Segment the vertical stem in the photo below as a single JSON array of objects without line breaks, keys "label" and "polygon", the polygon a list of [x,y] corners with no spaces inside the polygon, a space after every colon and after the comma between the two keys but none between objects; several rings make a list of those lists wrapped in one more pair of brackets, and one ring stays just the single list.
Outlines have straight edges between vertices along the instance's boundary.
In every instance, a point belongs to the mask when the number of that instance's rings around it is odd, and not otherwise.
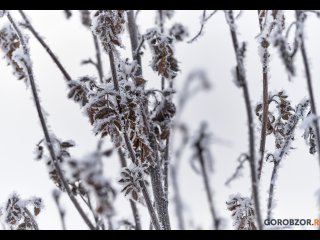
[{"label": "vertical stem", "polygon": [[272,209],[273,204],[274,192],[275,183],[278,172],[279,167],[279,162],[274,162],[274,166],[272,172],[270,184],[269,189],[268,201],[267,210],[267,219],[271,219]]},{"label": "vertical stem", "polygon": [[178,176],[177,172],[178,168],[176,164],[172,167],[171,168],[171,174],[173,190],[174,195],[175,207],[175,211],[177,219],[178,225],[179,230],[185,230],[185,225],[183,215],[183,204],[181,198],[180,189],[178,183]]},{"label": "vertical stem", "polygon": [[101,52],[97,36],[93,33],[92,34],[93,38],[96,52],[96,65],[98,72],[99,78],[101,83],[103,83],[103,69],[101,57]]},{"label": "vertical stem", "polygon": [[138,31],[134,15],[134,11],[133,10],[129,10],[127,13],[128,19],[128,26],[131,44],[131,48],[133,60],[136,60],[139,66],[139,68],[136,73],[137,76],[142,76],[142,62],[141,57],[139,53],[137,53],[137,50],[139,46],[138,39]]},{"label": "vertical stem", "polygon": [[198,156],[201,168],[201,170],[205,187],[209,205],[211,216],[212,218],[213,228],[217,230],[219,229],[219,223],[220,221],[216,214],[213,202],[211,189],[209,179],[206,168],[205,164],[205,160],[203,154],[203,150],[200,144],[200,140],[202,139],[199,139],[199,143],[197,144]]},{"label": "vertical stem", "polygon": [[[155,158],[156,163],[154,168],[152,167],[151,171],[151,175],[152,187],[155,199],[156,205],[157,210],[159,218],[161,224],[164,229],[169,230],[170,228],[170,223],[168,211],[168,200],[167,196],[168,188],[168,179],[165,174],[165,189],[163,189],[162,182],[162,172],[160,161],[158,155],[158,151],[154,137],[149,132],[150,127],[146,120],[145,113],[147,113],[147,101],[144,101],[143,105],[146,106],[142,112],[144,119],[144,123],[146,127],[147,131],[146,131],[149,136],[150,140],[152,142],[152,148],[154,152]],[[140,66],[139,70],[136,74],[136,76],[141,76],[142,74],[141,56],[137,53],[137,49],[139,48],[137,27],[134,16],[134,12],[131,10],[127,12],[128,20],[128,26],[131,44],[132,51],[132,55],[133,59],[137,61]],[[165,165],[166,173],[168,175],[168,160],[169,150],[168,145],[169,147],[169,142],[167,141]]]},{"label": "vertical stem", "polygon": [[[42,111],[40,103],[33,76],[33,72],[31,66],[26,62],[24,62],[28,75],[31,87],[33,97],[42,128],[43,132],[45,136],[46,144],[48,149],[54,165],[58,175],[61,180],[64,187],[70,199],[74,205],[85,222],[91,230],[94,230],[95,228],[88,217],[84,212],[80,205],[72,193],[67,181],[64,176],[61,169],[56,157],[51,139],[49,133]],[[13,27],[17,33],[25,54],[29,55],[28,49],[21,32],[12,18],[9,12],[7,12],[7,16]]]},{"label": "vertical stem", "polygon": [[170,138],[170,132],[169,130],[168,136],[166,140],[166,144],[164,156],[163,160],[164,168],[163,172],[164,182],[164,190],[165,198],[168,199],[168,195],[169,185],[168,181],[169,175],[169,156]]},{"label": "vertical stem", "polygon": [[84,200],[84,197],[83,199],[91,211],[95,221],[96,225],[96,230],[99,230],[100,226],[99,225],[100,220],[92,206],[92,205],[89,193],[87,191],[86,195],[87,197],[87,201]]},{"label": "vertical stem", "polygon": [[[163,10],[158,10],[159,18],[159,24],[160,30],[163,35],[164,32],[164,23],[163,14]],[[161,77],[161,90],[164,90],[165,88],[165,78],[163,77]]]},{"label": "vertical stem", "polygon": [[[154,225],[157,230],[160,230],[160,226],[159,221],[152,206],[151,200],[144,182],[143,180],[139,181],[139,182],[141,186],[143,195],[147,204],[148,210],[151,218]],[[113,81],[115,90],[120,94],[119,84],[118,82],[117,73],[115,65],[115,61],[113,51],[108,52],[109,56],[110,68],[111,68],[112,76]],[[132,161],[133,163],[137,163],[136,157],[128,136],[126,130],[122,128],[121,130],[123,134],[125,141],[125,143]],[[117,98],[117,103],[120,114],[122,113],[122,111],[119,98]]]},{"label": "vertical stem", "polygon": [[152,223],[156,230],[161,230],[161,228],[158,219],[157,221],[157,216],[152,205],[149,194],[145,185],[144,181],[140,181],[139,183],[140,183],[142,190],[143,195],[146,202],[146,203],[149,213],[150,214]]},{"label": "vertical stem", "polygon": [[[269,104],[268,97],[269,99],[268,92],[268,69],[269,53],[268,49],[269,43],[265,45],[261,42],[259,47],[263,48],[263,61],[264,63],[262,67],[263,85],[263,105],[262,120],[262,124],[260,138],[260,148],[259,146],[260,158],[258,164],[258,181],[260,180],[262,172],[264,156],[265,150],[266,140],[268,121],[268,114]],[[260,32],[261,31],[262,33],[263,29],[262,20],[264,18],[259,17]],[[260,9],[258,12],[258,16],[260,16]],[[268,41],[267,39],[263,39],[262,41]]]},{"label": "vertical stem", "polygon": [[242,87],[245,101],[247,116],[248,120],[249,140],[249,147],[250,157],[249,155],[251,178],[251,183],[255,208],[257,219],[258,226],[261,231],[263,227],[261,217],[258,185],[256,168],[255,149],[254,126],[252,113],[250,97],[248,89],[247,82],[245,76],[245,72],[243,68],[243,62],[239,56],[239,45],[237,36],[236,31],[234,26],[235,22],[232,10],[229,10],[225,13],[229,15],[226,17],[230,20],[229,24],[232,41],[236,57],[237,63],[237,67],[240,73],[238,76],[238,80]]},{"label": "vertical stem", "polygon": [[130,199],[130,204],[132,211],[135,222],[135,230],[142,230],[140,218],[139,212],[135,202],[131,200]]},{"label": "vertical stem", "polygon": [[165,230],[169,230],[171,229],[170,225],[170,221],[168,211],[168,200],[165,196],[162,183],[162,179],[161,164],[158,153],[158,149],[155,136],[154,137],[154,133],[151,133],[149,139],[152,150],[153,148],[154,154],[154,158],[155,162],[154,166],[150,167],[151,178],[153,191],[155,199],[156,207],[158,214],[160,222]]},{"label": "vertical stem", "polygon": [[[164,182],[164,206],[166,210],[166,211],[168,214],[168,189],[169,183],[168,185],[169,159],[170,137],[170,130],[167,131],[169,131],[168,136],[166,139],[166,144],[163,162],[164,166],[163,172]],[[163,35],[164,32],[164,21],[163,10],[158,10],[159,14],[159,24],[160,30]],[[165,80],[166,80],[162,75],[161,80],[161,90],[164,90],[165,88]],[[169,215],[167,214],[166,219],[166,221],[168,225],[167,227],[171,228],[170,227]]]},{"label": "vertical stem", "polygon": [[59,201],[60,197],[60,192],[59,195],[56,196],[54,192],[53,193],[53,197],[55,202],[58,209],[59,215],[61,222],[62,226],[62,230],[66,230],[65,217],[65,212],[62,208]]}]

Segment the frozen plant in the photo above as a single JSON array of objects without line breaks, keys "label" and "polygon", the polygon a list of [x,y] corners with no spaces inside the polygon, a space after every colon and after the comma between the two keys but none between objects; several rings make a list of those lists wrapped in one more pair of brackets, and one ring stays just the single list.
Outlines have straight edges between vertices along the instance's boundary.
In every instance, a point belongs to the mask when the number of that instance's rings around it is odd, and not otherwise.
[{"label": "frozen plant", "polygon": [[237,195],[231,195],[226,203],[227,205],[227,209],[232,212],[233,226],[238,230],[256,230],[257,228],[255,224],[256,220],[255,212],[252,200],[250,198],[241,196],[240,194],[235,194]]},{"label": "frozen plant", "polygon": [[36,218],[40,213],[44,207],[43,203],[41,198],[34,197],[27,199],[22,199],[17,193],[12,193],[9,197],[4,208],[3,206],[5,224],[8,225],[10,229],[15,230],[39,230],[38,224]]}]

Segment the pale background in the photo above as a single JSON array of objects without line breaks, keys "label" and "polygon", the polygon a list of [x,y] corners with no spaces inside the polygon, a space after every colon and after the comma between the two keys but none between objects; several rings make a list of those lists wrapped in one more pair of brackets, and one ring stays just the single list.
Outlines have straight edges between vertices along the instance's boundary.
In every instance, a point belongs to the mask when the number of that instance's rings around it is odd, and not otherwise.
[{"label": "pale background", "polygon": [[[180,43],[176,45],[176,54],[180,64],[181,72],[176,79],[176,87],[180,90],[188,73],[196,69],[205,69],[213,86],[212,90],[197,95],[188,105],[182,116],[194,134],[202,120],[207,120],[214,135],[226,141],[228,145],[214,144],[211,149],[215,159],[214,167],[215,171],[211,178],[214,194],[214,201],[219,215],[226,219],[225,228],[232,229],[230,214],[225,204],[230,194],[239,193],[250,197],[250,177],[247,164],[243,177],[233,182],[230,188],[223,186],[226,179],[231,176],[237,164],[237,159],[240,154],[248,151],[247,121],[242,91],[233,84],[231,69],[236,65],[228,27],[223,12],[218,12],[206,25],[204,35],[192,44]],[[11,67],[7,67],[5,60],[1,58],[0,65],[0,201],[2,206],[11,192],[16,191],[23,197],[38,196],[44,198],[45,210],[38,216],[39,228],[44,229],[60,229],[61,225],[56,207],[51,196],[54,185],[49,179],[44,163],[35,161],[33,152],[36,144],[43,136],[32,99],[30,90],[24,83],[17,80],[11,75]],[[95,149],[98,138],[93,136],[89,122],[77,105],[66,97],[67,89],[64,79],[48,55],[35,39],[28,32],[36,81],[39,88],[43,106],[49,114],[48,119],[51,130],[61,139],[74,139],[78,145],[71,153],[79,157]],[[311,156],[306,145],[301,137],[302,131],[298,130],[296,134],[297,139],[293,144],[297,149],[284,159],[278,180],[275,196],[277,206],[274,211],[274,218],[316,218],[318,212],[316,192],[319,187],[319,165],[316,156]],[[90,31],[82,26],[77,12],[68,22],[62,11],[26,11],[33,24],[63,63],[74,79],[84,75],[97,75],[93,66],[80,66],[81,60],[95,57],[94,47]],[[179,181],[185,208],[184,213],[189,227],[207,229],[211,228],[211,219],[202,180],[190,167],[189,162],[191,153],[189,145],[183,155]],[[248,42],[248,49],[246,61],[248,82],[253,106],[261,100],[262,90],[261,68],[256,37],[259,33],[257,11],[245,11],[237,23],[240,39]],[[296,58],[297,76],[290,83],[281,62],[277,50],[272,49],[270,91],[286,90],[295,106],[308,93],[300,55]],[[320,20],[311,15],[307,20],[306,42],[312,72],[316,101],[320,107],[320,68],[317,67],[320,62]],[[165,25],[169,27],[175,22],[181,22],[188,27],[191,37],[197,32],[202,11],[176,11],[175,17]],[[68,229],[88,229],[65,194],[61,200],[67,210],[66,223]],[[266,214],[267,191],[273,164],[266,162],[262,178],[261,201],[264,218]],[[131,219],[131,211],[127,200],[119,193],[116,201],[117,219],[127,218]],[[121,187],[115,182],[119,172],[118,158],[105,160],[106,176],[112,180],[117,189]],[[154,26],[154,11],[142,11],[137,19],[142,31]],[[160,80],[149,67],[150,55],[146,54],[144,61],[144,73],[151,86],[160,86]],[[143,216],[143,227],[148,228],[149,220],[146,208],[138,206]],[[172,200],[170,206],[172,228],[177,227]],[[268,138],[267,151],[273,152],[273,138]],[[104,54],[105,73],[109,72],[108,63]],[[124,34],[124,42],[128,47],[128,35]],[[257,149],[260,130],[256,130]],[[292,13],[288,11],[288,21],[292,20]],[[20,19],[19,13],[14,12],[15,19]],[[7,19],[1,18],[0,24],[6,23]],[[255,122],[258,128],[258,122],[256,117]]]}]

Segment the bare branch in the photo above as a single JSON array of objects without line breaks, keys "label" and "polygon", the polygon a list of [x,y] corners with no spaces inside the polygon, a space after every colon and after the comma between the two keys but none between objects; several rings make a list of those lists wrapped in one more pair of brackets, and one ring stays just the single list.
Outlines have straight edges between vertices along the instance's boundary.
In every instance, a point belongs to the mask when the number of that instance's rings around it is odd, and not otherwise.
[{"label": "bare branch", "polygon": [[[74,205],[85,222],[91,230],[95,229],[93,225],[87,216],[74,196],[64,176],[57,160],[50,136],[44,117],[40,103],[33,75],[33,71],[31,66],[26,62],[24,60],[24,64],[27,70],[30,83],[34,101],[36,106],[37,112],[39,117],[43,132],[45,136],[47,146],[49,151],[55,167],[58,174],[70,199]],[[27,46],[21,33],[15,22],[11,16],[8,11],[7,16],[18,35],[23,48],[25,54],[29,55],[29,52]]]},{"label": "bare branch", "polygon": [[191,43],[198,39],[202,34],[204,29],[204,27],[207,22],[214,14],[218,12],[218,10],[214,10],[213,12],[208,15],[210,16],[206,16],[206,10],[204,10],[202,16],[200,29],[198,33],[190,40],[186,43]]}]

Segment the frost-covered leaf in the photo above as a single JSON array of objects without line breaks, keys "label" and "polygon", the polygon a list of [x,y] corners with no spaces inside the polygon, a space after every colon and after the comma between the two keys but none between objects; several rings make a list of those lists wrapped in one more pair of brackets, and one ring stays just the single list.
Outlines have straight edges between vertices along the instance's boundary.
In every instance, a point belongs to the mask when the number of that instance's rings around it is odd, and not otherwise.
[{"label": "frost-covered leaf", "polygon": [[26,62],[30,62],[29,61],[23,52],[21,48],[21,44],[19,40],[18,36],[13,29],[11,25],[8,24],[3,27],[0,31],[0,47],[5,56],[6,60],[7,60],[8,64],[12,66],[14,71],[13,72],[14,74],[19,80],[26,79],[27,75],[27,74],[24,68],[24,63],[21,63],[22,60]]},{"label": "frost-covered leaf", "polygon": [[93,32],[100,40],[104,48],[107,52],[115,50],[115,46],[122,46],[120,35],[125,29],[125,10],[99,10],[94,13],[92,20],[92,24],[91,28]]},{"label": "frost-covered leaf", "polygon": [[239,194],[235,194],[237,195],[231,195],[226,203],[227,205],[227,209],[232,212],[233,224],[234,227],[238,230],[255,230],[257,229],[256,224],[256,220],[254,208],[254,205],[251,198],[243,197]]},{"label": "frost-covered leaf", "polygon": [[[24,230],[30,230],[39,229],[35,220],[36,217],[40,212],[43,207],[42,198],[33,197],[29,199],[24,199],[26,200],[21,199],[19,195],[13,192],[7,201],[5,209],[5,222],[9,225],[11,229]],[[33,206],[34,212],[33,210],[34,216],[27,208],[31,206]]]},{"label": "frost-covered leaf", "polygon": [[152,52],[152,61],[151,66],[153,70],[163,77],[170,80],[174,79],[177,75],[178,70],[179,72],[178,62],[175,57],[172,42],[173,42],[173,38],[164,34],[160,33],[157,29],[149,29],[146,34],[145,37],[149,44],[150,48]]}]

